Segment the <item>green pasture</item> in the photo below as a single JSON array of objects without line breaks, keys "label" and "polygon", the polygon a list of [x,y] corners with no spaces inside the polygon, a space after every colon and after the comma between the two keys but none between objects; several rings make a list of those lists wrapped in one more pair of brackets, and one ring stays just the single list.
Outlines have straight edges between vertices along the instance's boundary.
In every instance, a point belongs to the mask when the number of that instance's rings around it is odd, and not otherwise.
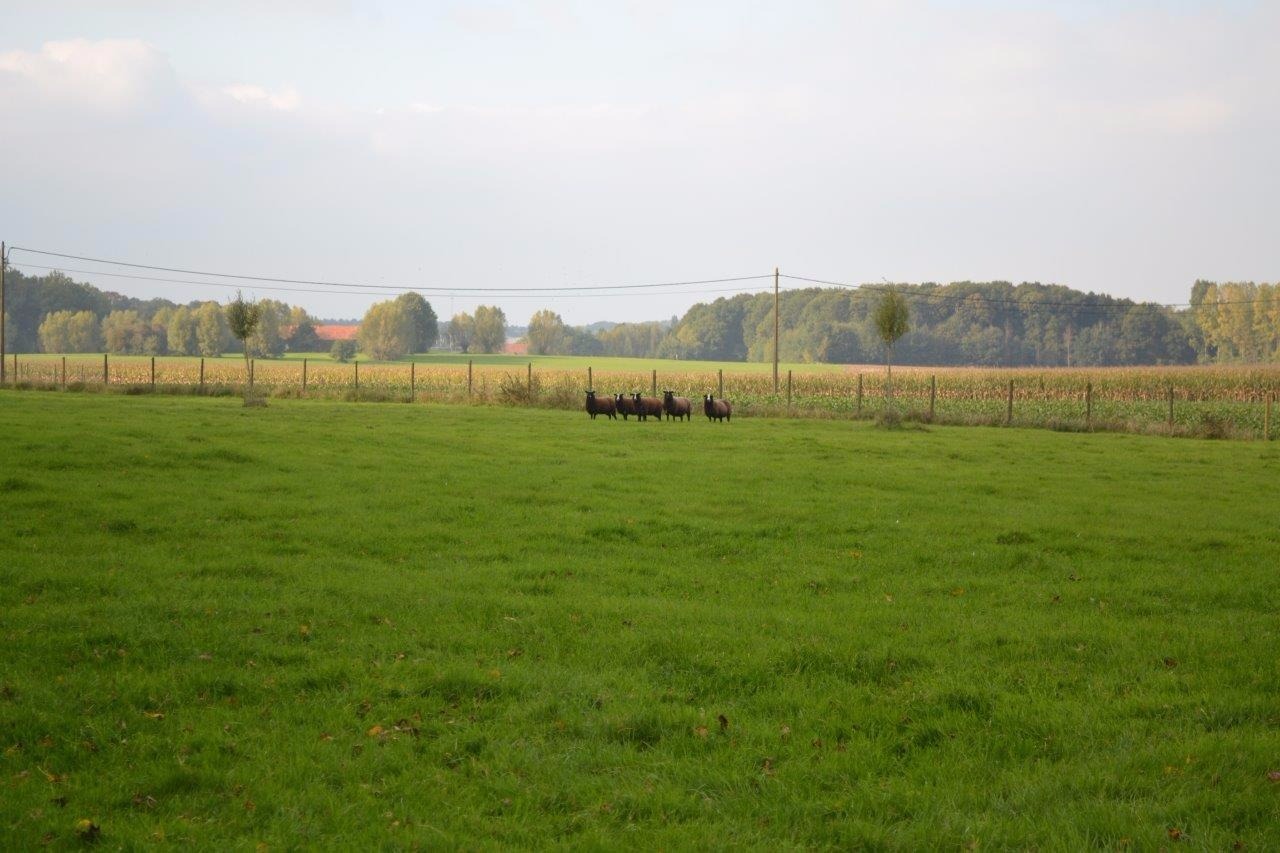
[{"label": "green pasture", "polygon": [[750,418],[728,424],[615,422],[547,409],[272,400],[267,408],[244,408],[237,399],[0,391],[0,850],[79,847],[78,822],[92,821],[101,847],[281,848],[998,849],[1280,848],[1280,544],[1275,493],[1280,451],[1276,444],[984,428],[877,429],[862,421]]}]

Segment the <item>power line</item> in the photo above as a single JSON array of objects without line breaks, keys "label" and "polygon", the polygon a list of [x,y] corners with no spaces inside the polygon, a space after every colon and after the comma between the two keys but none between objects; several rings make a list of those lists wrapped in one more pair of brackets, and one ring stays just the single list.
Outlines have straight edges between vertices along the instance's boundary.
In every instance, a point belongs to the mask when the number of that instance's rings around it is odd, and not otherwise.
[{"label": "power line", "polygon": [[[18,265],[25,269],[51,271],[117,278],[132,280],[187,285],[229,288],[240,288],[246,286],[229,283],[201,281],[110,272],[38,265],[24,262]],[[499,296],[503,299],[546,299],[624,297],[630,294],[607,292],[552,294],[543,293],[522,295],[520,290],[514,288],[512,293]],[[371,296],[369,292],[334,289],[319,289],[255,284],[251,289],[278,292],[292,292],[316,294]],[[712,293],[743,292],[741,287],[727,288],[702,288],[695,290],[662,291],[660,295],[679,295]],[[438,291],[428,288],[404,288],[395,292],[417,292],[432,296],[449,296],[453,291]],[[763,287],[766,285],[755,285],[752,287]]]},{"label": "power line", "polygon": [[770,275],[743,276],[709,279],[639,284],[512,288],[456,287],[447,286],[423,287],[408,285],[377,285],[360,283],[299,279],[176,268],[97,258],[25,247],[15,247],[9,249],[47,256],[103,264],[187,275],[195,275],[244,281],[360,289],[455,293],[472,293],[543,292],[606,291],[657,288],[738,282],[770,278]]}]

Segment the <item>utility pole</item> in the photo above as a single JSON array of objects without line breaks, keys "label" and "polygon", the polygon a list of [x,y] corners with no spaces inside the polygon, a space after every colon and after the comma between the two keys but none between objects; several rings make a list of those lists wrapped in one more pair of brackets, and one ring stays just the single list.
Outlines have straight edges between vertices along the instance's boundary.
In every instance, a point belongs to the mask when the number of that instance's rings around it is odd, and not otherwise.
[{"label": "utility pole", "polygon": [[779,388],[779,269],[775,266],[775,306],[774,304],[775,323],[773,371],[773,390],[776,395]]},{"label": "utility pole", "polygon": [[5,269],[7,265],[7,255],[4,242],[0,242],[0,386],[4,385],[5,377],[5,309]]}]

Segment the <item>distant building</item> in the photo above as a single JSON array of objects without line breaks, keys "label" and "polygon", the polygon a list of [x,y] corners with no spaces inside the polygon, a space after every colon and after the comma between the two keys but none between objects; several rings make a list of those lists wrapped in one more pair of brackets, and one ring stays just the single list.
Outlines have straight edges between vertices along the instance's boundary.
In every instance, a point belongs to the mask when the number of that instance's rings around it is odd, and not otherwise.
[{"label": "distant building", "polygon": [[318,338],[325,341],[354,340],[358,337],[359,324],[328,324],[315,326],[315,331]]},{"label": "distant building", "polygon": [[503,353],[517,355],[528,355],[528,342],[522,339],[508,339],[505,343],[503,349]]}]

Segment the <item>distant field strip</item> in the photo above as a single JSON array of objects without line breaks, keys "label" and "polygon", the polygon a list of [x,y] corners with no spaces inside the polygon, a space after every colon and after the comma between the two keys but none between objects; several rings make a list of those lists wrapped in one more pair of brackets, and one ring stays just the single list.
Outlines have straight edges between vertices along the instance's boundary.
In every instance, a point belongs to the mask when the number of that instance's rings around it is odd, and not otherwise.
[{"label": "distant field strip", "polygon": [[[668,388],[694,398],[709,392],[732,400],[736,414],[813,417],[873,417],[886,407],[884,366],[795,365],[783,368],[776,393],[769,365],[609,358],[532,357],[477,356],[474,363],[457,356],[425,356],[411,363],[337,363],[326,358],[253,361],[253,385],[268,395],[360,398],[518,405],[560,409],[580,409],[588,385],[603,393],[658,392]],[[892,371],[896,407],[912,419],[944,423],[1004,424],[1251,437],[1278,431],[1267,415],[1267,400],[1280,393],[1280,365],[1119,368],[956,368],[898,367]],[[42,356],[23,356],[18,362],[16,382],[31,387],[93,390],[105,386],[132,390],[234,392],[245,384],[245,362],[233,357],[210,359],[162,357]]]}]

